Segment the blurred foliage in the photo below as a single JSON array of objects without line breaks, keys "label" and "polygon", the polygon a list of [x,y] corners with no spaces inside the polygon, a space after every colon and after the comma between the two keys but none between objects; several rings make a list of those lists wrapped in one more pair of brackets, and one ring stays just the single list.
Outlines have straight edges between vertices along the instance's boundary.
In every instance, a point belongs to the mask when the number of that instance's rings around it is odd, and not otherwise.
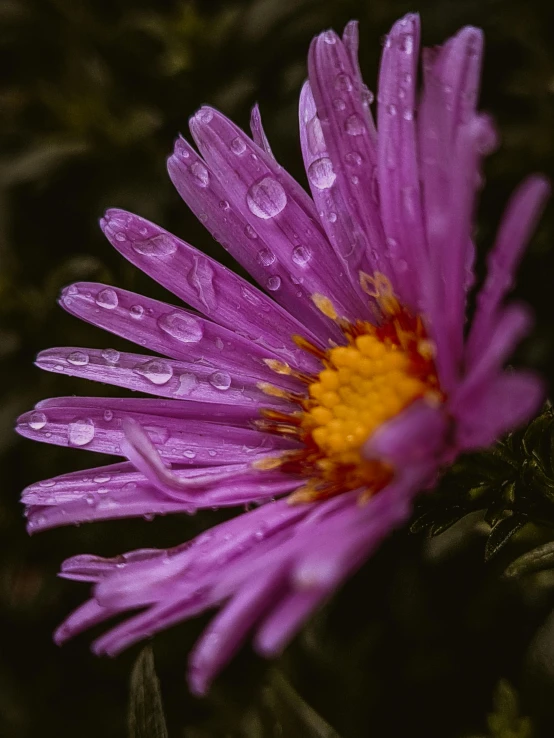
[{"label": "blurred foliage", "polygon": [[[418,8],[401,0],[0,0],[1,137],[0,166],[0,443],[3,489],[0,498],[0,736],[8,738],[119,738],[126,735],[127,680],[140,646],[114,660],[98,659],[88,652],[89,634],[58,650],[51,642],[51,632],[68,611],[82,601],[87,589],[55,578],[61,559],[84,550],[110,556],[139,546],[173,546],[213,523],[217,514],[98,524],[27,537],[17,499],[25,484],[93,463],[85,452],[42,446],[14,437],[13,418],[45,396],[104,393],[106,388],[38,371],[31,365],[37,350],[54,345],[104,346],[102,333],[63,314],[55,302],[60,288],[74,279],[95,279],[172,301],[169,295],[118,257],[100,235],[96,222],[108,205],[127,208],[150,218],[230,265],[229,256],[207,236],[171,188],[163,165],[178,132],[186,130],[186,118],[202,103],[214,104],[244,127],[254,100],[259,100],[266,128],[278,160],[305,183],[298,148],[296,109],[310,38],[326,26],[340,28],[352,17],[361,20],[361,62],[370,87],[375,88],[381,39],[397,16],[414,9],[421,11],[425,45],[438,43],[466,22],[484,27],[488,41],[481,104],[496,117],[504,145],[485,165],[486,180],[478,221],[479,270],[510,191],[531,170],[554,176],[554,49],[551,39],[554,5],[535,0],[421,0]],[[457,738],[473,734],[496,738],[530,738],[529,714],[535,738],[551,738],[554,726],[554,632],[552,411],[548,408],[536,421],[487,452],[463,459],[445,476],[437,492],[422,500],[413,525],[432,534],[432,538],[397,532],[308,625],[279,661],[268,665],[244,649],[203,701],[190,696],[184,678],[186,656],[207,617],[183,624],[155,639],[155,651],[170,738],[305,736]],[[554,341],[550,303],[554,256],[554,212],[550,205],[520,271],[517,296],[533,305],[537,318],[536,330],[514,359],[554,379]],[[135,736],[165,731],[151,655],[145,651],[134,668],[130,720]]]}]

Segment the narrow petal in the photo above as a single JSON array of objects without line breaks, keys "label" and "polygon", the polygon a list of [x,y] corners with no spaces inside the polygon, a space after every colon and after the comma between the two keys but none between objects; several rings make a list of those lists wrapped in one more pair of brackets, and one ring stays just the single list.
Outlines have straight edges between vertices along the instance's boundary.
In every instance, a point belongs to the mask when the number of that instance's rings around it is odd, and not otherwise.
[{"label": "narrow petal", "polygon": [[[371,267],[369,272],[379,272],[390,278],[394,277],[388,259],[379,210],[376,164],[377,156],[375,141],[368,123],[363,103],[361,82],[352,66],[348,53],[341,41],[331,30],[317,37],[311,44],[309,56],[309,77],[325,142],[334,174],[350,219],[353,225],[353,234],[358,238],[356,248],[364,250],[369,256]],[[353,172],[351,163],[358,167]]]},{"label": "narrow petal", "polygon": [[473,401],[467,408],[465,413],[458,420],[456,441],[459,451],[473,450],[488,446],[507,432],[514,429],[531,418],[538,410],[545,395],[544,384],[537,376],[529,372],[518,371],[499,375],[495,380],[491,381],[480,398]]},{"label": "narrow petal", "polygon": [[[153,351],[175,359],[204,364],[236,373],[285,386],[297,391],[301,388],[298,383],[284,377],[277,377],[264,361],[270,358],[277,358],[276,354],[230,330],[188,311],[117,288],[95,283],[75,283],[61,293],[60,303],[69,312],[79,318]],[[107,304],[103,298],[107,293],[111,296]]]},{"label": "narrow petal", "polygon": [[291,442],[256,430],[229,426],[204,420],[186,421],[170,418],[159,418],[140,413],[120,413],[113,411],[107,414],[101,407],[84,403],[77,407],[50,407],[45,411],[32,411],[21,416],[18,420],[17,431],[26,438],[57,445],[76,447],[107,454],[123,455],[122,445],[125,440],[122,424],[124,418],[130,418],[141,424],[165,461],[183,464],[208,465],[247,462],[276,449],[295,447]]},{"label": "narrow petal", "polygon": [[254,639],[254,647],[259,654],[268,658],[272,658],[280,654],[284,648],[291,640],[312,613],[330,593],[322,588],[310,590],[291,592],[281,600],[266,619],[262,622]]},{"label": "narrow petal", "polygon": [[[175,398],[194,402],[254,404],[258,407],[287,404],[285,400],[267,395],[259,387],[260,382],[256,378],[228,370],[224,356],[220,357],[219,365],[194,361],[179,361],[140,354],[85,348],[62,347],[45,350],[37,356],[36,365],[45,370],[82,378],[166,398]],[[278,375],[272,374],[272,384],[279,384]]]},{"label": "narrow petal", "polygon": [[488,343],[452,396],[449,403],[449,409],[456,417],[463,415],[474,395],[480,395],[486,388],[491,379],[497,376],[522,338],[529,332],[533,321],[530,309],[525,304],[513,303],[504,308],[488,338]]},{"label": "narrow petal", "polygon": [[280,566],[267,569],[263,576],[252,582],[250,586],[237,593],[230,603],[226,604],[210,624],[196,645],[190,656],[188,678],[192,691],[199,696],[205,694],[213,678],[234,656],[255,624],[265,612],[283,584],[286,577],[286,571]]},{"label": "narrow petal", "polygon": [[419,18],[415,13],[406,16],[395,24],[386,40],[381,59],[378,105],[378,174],[380,193],[380,209],[388,250],[395,275],[394,283],[399,297],[414,309],[421,308],[425,313],[430,275],[422,210],[415,116],[416,92],[420,29]]},{"label": "narrow petal", "polygon": [[[300,311],[306,316],[308,328],[321,323],[321,317],[311,301],[313,294],[322,294],[331,299],[339,315],[352,319],[356,318],[358,306],[342,288],[342,268],[319,225],[314,205],[297,183],[286,172],[270,159],[236,126],[216,111],[204,108],[190,120],[191,131],[208,166],[219,181],[225,183],[231,208],[244,222],[254,229],[269,252],[262,255],[251,246],[242,257],[234,255],[261,285],[272,291],[276,300],[294,314]],[[238,138],[246,148],[240,157],[233,152],[232,143]],[[325,336],[329,329],[320,327],[316,335]],[[278,288],[273,287],[278,283],[268,281],[273,277],[280,280]]]},{"label": "narrow petal", "polygon": [[396,417],[379,428],[366,443],[363,449],[363,456],[369,459],[373,458],[385,460],[400,469],[414,463],[419,463],[423,460],[429,461],[438,457],[448,442],[449,420],[442,406],[436,407],[431,406],[424,401],[415,403]]},{"label": "narrow petal", "polygon": [[261,115],[258,104],[255,104],[251,112],[250,125],[253,139],[255,144],[269,156],[275,158],[273,154],[268,140],[262,125]]},{"label": "narrow petal", "polygon": [[[191,306],[221,325],[247,338],[274,353],[282,360],[309,371],[314,369],[314,360],[295,345],[290,336],[300,334],[311,340],[316,340],[302,323],[291,316],[268,297],[225,267],[159,227],[140,217],[120,210],[112,209],[107,211],[101,224],[104,233],[115,248],[132,263]],[[230,228],[230,238],[235,232]],[[200,195],[200,207],[204,201]]]},{"label": "narrow petal", "polygon": [[[371,273],[373,269],[368,250],[360,246],[359,238],[356,234],[356,225],[343,198],[343,191],[336,182],[336,175],[328,153],[316,107],[309,83],[305,82],[301,92],[299,106],[300,140],[304,162],[313,198],[320,217],[320,221],[335,252],[342,261],[348,281],[346,288],[356,293],[362,303],[366,303],[368,298],[360,286],[360,272]],[[358,156],[353,154],[346,159],[353,172],[357,171],[363,161]]]},{"label": "narrow petal", "polygon": [[477,299],[477,307],[467,344],[467,362],[469,366],[475,363],[487,342],[502,301],[513,285],[515,271],[547,199],[550,194],[550,185],[543,177],[533,176],[523,182],[514,193],[507,207],[500,226],[494,246],[488,259],[487,277]]}]

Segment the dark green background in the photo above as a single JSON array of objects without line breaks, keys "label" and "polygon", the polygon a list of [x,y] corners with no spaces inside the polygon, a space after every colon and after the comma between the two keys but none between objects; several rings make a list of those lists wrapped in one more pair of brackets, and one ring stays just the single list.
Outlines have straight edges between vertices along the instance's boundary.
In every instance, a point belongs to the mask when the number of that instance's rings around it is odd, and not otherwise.
[{"label": "dark green background", "polygon": [[[2,458],[0,509],[0,734],[4,738],[114,738],[125,735],[129,672],[139,648],[112,661],[89,654],[90,633],[59,649],[51,641],[51,631],[86,595],[87,587],[55,578],[61,559],[79,552],[113,555],[132,548],[177,544],[216,521],[216,512],[162,520],[106,523],[48,532],[28,539],[17,495],[30,482],[101,461],[83,452],[35,444],[13,436],[13,418],[45,396],[104,393],[102,387],[41,372],[31,364],[38,350],[55,345],[105,346],[103,333],[64,314],[55,302],[60,288],[75,279],[93,279],[164,298],[164,291],[124,262],[103,238],[96,222],[107,206],[120,206],[142,214],[210,253],[229,261],[175,194],[165,173],[165,159],[179,130],[186,133],[187,119],[202,102],[212,104],[246,127],[251,104],[258,100],[275,154],[303,183],[296,118],[298,92],[306,73],[306,54],[311,37],[330,25],[339,31],[351,17],[361,20],[361,62],[369,87],[374,90],[381,40],[394,20],[407,11],[420,10],[425,45],[439,43],[466,23],[484,27],[487,39],[482,106],[496,117],[504,146],[486,162],[486,188],[480,205],[477,233],[480,255],[486,254],[508,192],[530,171],[554,174],[554,4],[537,0],[425,0],[418,7],[398,0],[273,0],[188,2],[141,0],[0,0],[0,70],[5,79],[0,94],[2,149],[0,156],[0,447]],[[432,541],[398,532],[307,628],[279,662],[268,666],[246,649],[218,681],[209,699],[200,702],[187,693],[184,676],[187,654],[206,619],[184,624],[154,640],[170,736],[332,736],[331,726],[343,737],[528,738],[527,727],[512,720],[513,696],[508,688],[498,711],[510,731],[486,722],[498,681],[506,677],[520,696],[522,713],[532,717],[535,737],[554,735],[554,634],[552,578],[549,573],[518,586],[501,578],[503,568],[515,554],[549,537],[545,530],[527,529],[490,565],[483,562],[487,526],[475,515]],[[517,359],[554,377],[552,315],[554,210],[550,206],[521,269],[517,294],[533,305],[537,315],[536,333],[521,346]]]}]

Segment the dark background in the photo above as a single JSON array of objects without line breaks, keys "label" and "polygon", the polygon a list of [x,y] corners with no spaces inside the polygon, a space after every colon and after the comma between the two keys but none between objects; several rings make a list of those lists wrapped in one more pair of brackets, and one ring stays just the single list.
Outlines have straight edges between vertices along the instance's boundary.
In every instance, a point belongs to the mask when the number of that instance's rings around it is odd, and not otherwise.
[{"label": "dark background", "polygon": [[[103,238],[96,222],[107,206],[125,207],[157,222],[211,254],[229,260],[175,194],[165,173],[165,159],[179,130],[186,133],[187,119],[201,103],[213,104],[245,128],[251,105],[258,100],[275,154],[303,183],[296,122],[298,93],[306,72],[306,54],[311,37],[330,25],[339,31],[351,17],[361,20],[361,62],[368,85],[374,90],[382,37],[397,17],[415,9],[422,14],[424,45],[439,43],[465,23],[484,27],[487,45],[481,106],[497,119],[504,146],[486,162],[486,187],[479,211],[477,237],[481,258],[490,245],[503,205],[514,185],[532,171],[554,175],[554,4],[535,0],[425,0],[417,6],[397,0],[238,0],[234,2],[158,0],[0,0],[0,72],[5,78],[0,94],[2,150],[0,156],[0,447],[2,462],[0,505],[0,734],[1,738],[113,738],[125,736],[129,673],[140,646],[112,661],[89,654],[90,633],[59,649],[51,641],[51,631],[86,595],[87,587],[55,578],[62,559],[79,552],[113,555],[132,548],[175,545],[215,522],[217,513],[152,521],[113,522],[47,532],[31,539],[26,536],[18,494],[30,482],[102,461],[83,452],[30,443],[12,434],[14,418],[44,396],[105,393],[104,387],[41,372],[32,365],[35,353],[51,345],[104,346],[103,333],[64,314],[55,301],[61,287],[76,279],[92,279],[165,298],[164,291],[120,258]],[[488,565],[482,560],[487,526],[474,515],[434,540],[398,532],[313,621],[278,662],[267,665],[246,649],[217,682],[209,699],[199,701],[188,694],[184,677],[187,654],[206,619],[186,623],[156,638],[154,647],[171,737],[238,736],[357,736],[448,738],[528,738],[554,735],[554,633],[552,576],[548,573],[516,585],[501,576],[513,555],[549,537],[543,529],[526,528],[509,549]],[[522,266],[517,292],[537,313],[536,333],[520,348],[517,359],[554,378],[552,315],[554,212],[550,206]],[[533,725],[517,719],[516,700]]]}]

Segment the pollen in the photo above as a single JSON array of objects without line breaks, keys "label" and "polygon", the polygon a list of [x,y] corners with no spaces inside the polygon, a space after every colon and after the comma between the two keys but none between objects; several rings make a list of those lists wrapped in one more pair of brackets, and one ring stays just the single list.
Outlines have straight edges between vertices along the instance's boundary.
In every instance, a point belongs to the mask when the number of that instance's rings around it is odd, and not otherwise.
[{"label": "pollen", "polygon": [[[318,358],[321,363],[321,371],[310,376],[302,375],[306,393],[293,396],[299,409],[288,415],[266,411],[265,429],[284,435],[294,435],[303,445],[298,451],[290,451],[275,461],[276,465],[305,479],[304,484],[288,498],[290,502],[309,502],[330,497],[351,490],[359,489],[362,503],[385,486],[394,475],[394,471],[385,461],[364,459],[363,447],[380,426],[395,417],[416,400],[423,398],[433,404],[444,401],[434,365],[434,346],[427,336],[422,319],[399,304],[385,277],[361,275],[363,286],[376,301],[380,318],[374,323],[363,321],[352,323],[338,317],[332,302],[321,295],[314,296],[314,302],[322,313],[339,325],[344,337],[343,343],[324,350],[297,336],[293,338],[299,346]],[[282,365],[266,363],[277,372],[284,373]]]}]

